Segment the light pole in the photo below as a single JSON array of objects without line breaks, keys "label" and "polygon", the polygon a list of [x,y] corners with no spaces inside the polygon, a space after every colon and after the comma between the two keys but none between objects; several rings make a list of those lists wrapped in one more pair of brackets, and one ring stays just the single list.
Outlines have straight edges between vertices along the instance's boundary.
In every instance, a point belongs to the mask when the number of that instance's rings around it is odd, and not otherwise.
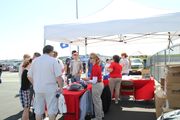
[{"label": "light pole", "polygon": [[76,0],[76,19],[78,19],[78,0]]},{"label": "light pole", "polygon": [[[76,19],[78,19],[78,0],[76,0]],[[77,50],[79,54],[79,46],[77,46]]]}]

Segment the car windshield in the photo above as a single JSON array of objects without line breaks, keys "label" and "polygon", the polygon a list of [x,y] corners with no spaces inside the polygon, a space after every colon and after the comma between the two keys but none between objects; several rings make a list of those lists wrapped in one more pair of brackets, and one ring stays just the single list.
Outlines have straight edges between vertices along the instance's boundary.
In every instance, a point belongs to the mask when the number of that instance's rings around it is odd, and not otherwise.
[{"label": "car windshield", "polygon": [[142,62],[138,59],[132,59],[131,62],[136,63],[140,63]]}]

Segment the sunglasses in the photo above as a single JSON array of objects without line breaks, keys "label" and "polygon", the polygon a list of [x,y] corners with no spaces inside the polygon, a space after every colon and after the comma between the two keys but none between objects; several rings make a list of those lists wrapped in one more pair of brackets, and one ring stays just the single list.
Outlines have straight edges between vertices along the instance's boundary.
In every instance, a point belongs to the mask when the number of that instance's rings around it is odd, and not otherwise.
[{"label": "sunglasses", "polygon": [[90,59],[93,59],[91,56]]}]

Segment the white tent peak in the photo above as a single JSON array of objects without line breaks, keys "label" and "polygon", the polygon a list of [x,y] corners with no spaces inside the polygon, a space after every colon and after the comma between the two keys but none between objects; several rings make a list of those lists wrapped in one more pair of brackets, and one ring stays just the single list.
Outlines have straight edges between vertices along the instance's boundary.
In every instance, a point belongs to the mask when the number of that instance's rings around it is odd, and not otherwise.
[{"label": "white tent peak", "polygon": [[100,21],[104,21],[118,19],[131,19],[142,18],[156,16],[162,14],[172,13],[175,12],[175,11],[163,9],[151,8],[150,7],[139,4],[131,0],[113,0],[108,6],[92,15],[88,16],[84,18],[79,18],[81,19],[80,21],[92,22],[95,21],[95,22]]}]

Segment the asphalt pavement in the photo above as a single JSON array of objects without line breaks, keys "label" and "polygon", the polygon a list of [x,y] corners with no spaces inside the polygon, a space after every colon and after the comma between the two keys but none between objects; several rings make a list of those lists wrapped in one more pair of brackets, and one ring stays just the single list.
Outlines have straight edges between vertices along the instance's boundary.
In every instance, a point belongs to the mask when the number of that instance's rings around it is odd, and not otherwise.
[{"label": "asphalt pavement", "polygon": [[20,83],[18,77],[18,73],[14,73],[4,72],[2,74],[2,83],[0,85],[0,119],[3,120],[18,120],[21,116],[22,107],[21,106],[18,94],[19,94]]},{"label": "asphalt pavement", "polygon": [[[20,82],[19,83],[18,73],[15,73],[3,72],[2,77],[2,82],[0,85],[0,120],[20,120],[22,115],[22,106],[21,106],[18,94],[19,94]],[[123,101],[120,101],[118,105],[114,104],[112,100],[112,103],[109,111],[106,115],[105,113],[105,120],[156,120],[155,113],[154,101],[148,102],[138,101],[138,102],[122,100]],[[31,116],[30,120],[34,120],[32,118],[32,113]]]}]

